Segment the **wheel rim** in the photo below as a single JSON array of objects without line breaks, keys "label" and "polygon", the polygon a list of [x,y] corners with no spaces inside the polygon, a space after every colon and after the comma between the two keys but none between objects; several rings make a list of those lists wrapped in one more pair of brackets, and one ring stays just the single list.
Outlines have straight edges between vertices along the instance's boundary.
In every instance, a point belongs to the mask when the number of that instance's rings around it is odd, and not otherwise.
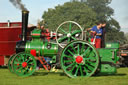
[{"label": "wheel rim", "polygon": [[9,58],[8,64],[8,68],[10,72],[14,73],[13,69],[12,68],[12,62],[15,56],[15,54],[13,55]]},{"label": "wheel rim", "polygon": [[[64,22],[58,26],[58,27],[56,31],[56,41],[58,45],[62,48],[63,48],[70,42],[74,40],[83,40],[83,30],[81,26],[77,23],[73,21],[68,21]],[[58,35],[62,34],[61,35],[61,36]]]},{"label": "wheel rim", "polygon": [[35,56],[30,55],[32,54],[24,53],[20,53],[16,55],[13,61],[12,66],[15,73],[19,76],[28,76],[32,75],[36,68],[36,61],[34,57]]},{"label": "wheel rim", "polygon": [[96,71],[98,67],[99,63],[99,58],[98,54],[96,50],[92,45],[87,42],[79,40],[80,41],[74,41],[68,44],[63,50],[61,54],[61,66],[64,71],[68,76],[73,78],[74,77],[81,76],[79,77],[83,76],[88,77],[88,76],[92,76]]}]

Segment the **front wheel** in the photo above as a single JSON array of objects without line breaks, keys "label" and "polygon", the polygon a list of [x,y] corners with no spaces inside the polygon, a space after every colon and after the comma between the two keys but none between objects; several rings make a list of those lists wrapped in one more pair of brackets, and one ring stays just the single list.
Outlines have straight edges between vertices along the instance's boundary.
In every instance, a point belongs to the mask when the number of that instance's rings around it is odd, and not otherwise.
[{"label": "front wheel", "polygon": [[12,55],[9,59],[8,64],[8,68],[10,72],[14,73],[13,69],[12,68],[12,62],[14,58],[16,55],[15,53],[14,55]]},{"label": "front wheel", "polygon": [[32,75],[36,69],[37,63],[36,65],[36,61],[34,57],[33,55],[32,57],[32,55],[28,53],[22,52],[23,53],[18,53],[13,60],[12,67],[15,73],[19,76],[24,76],[24,77]]}]

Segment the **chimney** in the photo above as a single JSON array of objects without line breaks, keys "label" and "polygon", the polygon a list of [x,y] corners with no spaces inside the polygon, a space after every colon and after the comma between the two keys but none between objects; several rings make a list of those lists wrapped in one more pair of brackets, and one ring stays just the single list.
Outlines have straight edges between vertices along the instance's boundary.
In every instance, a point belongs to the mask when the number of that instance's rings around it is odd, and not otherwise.
[{"label": "chimney", "polygon": [[27,31],[28,21],[29,11],[22,11],[22,29],[21,40],[26,42],[27,38]]}]

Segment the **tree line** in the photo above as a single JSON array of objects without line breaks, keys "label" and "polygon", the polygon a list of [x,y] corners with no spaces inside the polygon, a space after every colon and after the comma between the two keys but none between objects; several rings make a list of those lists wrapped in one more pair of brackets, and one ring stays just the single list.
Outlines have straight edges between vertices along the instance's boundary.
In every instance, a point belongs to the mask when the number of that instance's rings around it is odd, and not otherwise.
[{"label": "tree line", "polygon": [[120,31],[121,28],[118,21],[117,21],[112,17],[114,14],[114,10],[108,5],[113,1],[111,0],[72,0],[69,2],[67,2],[62,5],[59,5],[54,8],[49,8],[48,11],[45,11],[42,16],[42,18],[41,25],[42,23],[45,27],[50,29],[51,30],[55,31],[59,24],[60,24],[65,21],[75,21],[79,23],[83,28],[84,30],[93,26],[97,24],[95,23],[98,21],[105,21],[107,22],[106,31],[106,42],[114,42],[127,43],[126,38],[124,34],[124,32]]}]

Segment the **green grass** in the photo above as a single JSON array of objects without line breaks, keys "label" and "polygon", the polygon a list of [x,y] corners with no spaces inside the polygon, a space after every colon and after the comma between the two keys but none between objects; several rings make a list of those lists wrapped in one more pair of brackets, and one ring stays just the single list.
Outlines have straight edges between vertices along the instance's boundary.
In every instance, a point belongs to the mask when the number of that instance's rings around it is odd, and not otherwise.
[{"label": "green grass", "polygon": [[55,72],[48,72],[40,70],[40,71],[34,73],[32,76],[28,77],[20,77],[14,74],[10,73],[8,69],[4,68],[0,68],[0,85],[128,85],[128,68],[122,68],[118,69],[118,73],[116,75],[102,76],[95,76],[86,78],[82,77],[84,78],[70,78],[66,76],[63,72],[53,73]]}]

